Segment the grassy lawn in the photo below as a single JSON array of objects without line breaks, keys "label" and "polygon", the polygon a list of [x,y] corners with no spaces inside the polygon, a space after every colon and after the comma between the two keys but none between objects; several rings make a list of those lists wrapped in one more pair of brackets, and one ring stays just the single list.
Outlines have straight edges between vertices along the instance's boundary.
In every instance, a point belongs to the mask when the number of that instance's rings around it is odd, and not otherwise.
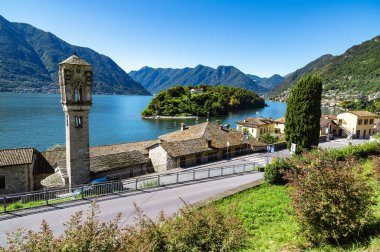
[{"label": "grassy lawn", "polygon": [[250,238],[247,243],[247,247],[241,251],[339,251],[380,251],[380,199],[379,197],[376,213],[376,219],[372,228],[372,232],[374,231],[378,235],[365,237],[360,241],[354,241],[350,244],[340,246],[328,244],[316,247],[309,243],[302,235],[298,226],[291,215],[292,211],[291,202],[288,193],[289,188],[286,186],[264,184],[260,186],[234,195],[219,201],[215,203],[221,208],[227,210],[230,205],[236,205],[238,216],[243,219],[245,227],[249,234]]}]

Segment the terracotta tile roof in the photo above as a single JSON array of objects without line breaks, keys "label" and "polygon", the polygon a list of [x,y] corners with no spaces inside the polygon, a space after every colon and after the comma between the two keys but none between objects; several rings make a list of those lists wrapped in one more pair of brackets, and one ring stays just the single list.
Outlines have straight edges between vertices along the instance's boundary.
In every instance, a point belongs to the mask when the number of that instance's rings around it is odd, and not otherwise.
[{"label": "terracotta tile roof", "polygon": [[337,116],[335,115],[321,115],[321,118],[329,119],[334,120],[338,119],[337,118]]},{"label": "terracotta tile roof", "polygon": [[67,64],[84,65],[91,65],[84,60],[78,56],[77,55],[73,55],[71,56],[65,60],[58,64]]},{"label": "terracotta tile roof", "polygon": [[191,139],[182,141],[166,142],[161,143],[160,146],[167,152],[169,156],[174,157],[182,156],[199,153],[205,152],[213,150],[213,149],[208,146],[208,142],[206,139],[202,138],[199,138],[195,139]]},{"label": "terracotta tile roof", "polygon": [[285,117],[282,117],[277,119],[276,118],[275,123],[277,123],[285,124]]},{"label": "terracotta tile roof", "polygon": [[235,122],[237,123],[235,124],[241,125],[243,126],[252,128],[266,125],[274,123],[274,120],[270,118],[264,118],[250,117],[252,118],[247,118],[242,121]]},{"label": "terracotta tile roof", "polygon": [[[228,141],[230,147],[246,144],[247,140],[243,134],[239,132],[226,130],[219,127],[209,122],[207,122],[194,126],[190,126],[186,129],[177,131],[167,134],[158,137],[163,141],[160,145],[164,144],[163,149],[165,145],[165,147],[171,149],[175,147],[182,150],[172,150],[173,155],[178,156],[180,152],[184,155],[201,152],[202,151],[193,150],[195,146],[201,150],[206,151],[210,148],[226,148]],[[266,144],[250,139],[249,144],[253,146],[263,146]],[[181,142],[177,143],[166,144],[169,142]],[[208,141],[211,143],[208,146]]]},{"label": "terracotta tile roof", "polygon": [[209,122],[205,122],[197,125],[187,127],[185,130],[181,130],[172,132],[158,137],[162,140],[165,141],[180,141],[194,139],[198,138],[202,138],[206,130],[206,129],[210,123]]},{"label": "terracotta tile roof", "polygon": [[144,141],[127,143],[110,145],[96,146],[90,148],[90,157],[97,156],[112,154],[137,150],[141,152],[143,154],[148,155],[148,153],[147,148],[159,142],[159,140],[147,140],[149,141]]},{"label": "terracotta tile roof", "polygon": [[7,166],[16,165],[27,164],[31,164],[33,160],[33,156],[35,149],[33,148],[19,148],[15,149],[4,149],[0,150],[0,166]]},{"label": "terracotta tile roof", "polygon": [[372,117],[376,117],[377,115],[368,111],[362,110],[358,110],[356,111],[348,111],[349,113],[359,116]]}]

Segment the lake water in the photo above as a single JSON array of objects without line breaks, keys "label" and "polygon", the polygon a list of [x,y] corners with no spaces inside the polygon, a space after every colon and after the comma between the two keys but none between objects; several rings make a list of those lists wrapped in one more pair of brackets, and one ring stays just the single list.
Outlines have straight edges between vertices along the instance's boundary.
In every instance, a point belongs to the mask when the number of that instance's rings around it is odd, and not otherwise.
[{"label": "lake water", "polygon": [[[9,93],[0,93],[0,148],[34,147],[41,151],[55,144],[65,144],[65,120],[60,101],[60,96],[56,94],[31,94]],[[90,145],[92,146],[139,141],[153,139],[157,139],[158,136],[179,129],[180,124],[184,122],[187,126],[206,121],[206,118],[199,118],[198,122],[194,119],[182,119],[148,120],[141,118],[140,113],[147,105],[152,98],[151,96],[93,95],[93,105],[90,114]],[[224,123],[229,123],[232,127],[236,127],[235,122],[251,116],[258,116],[278,118],[284,116],[287,104],[267,101],[268,107],[231,113],[227,116],[218,118],[210,118],[210,122],[219,119]]]}]

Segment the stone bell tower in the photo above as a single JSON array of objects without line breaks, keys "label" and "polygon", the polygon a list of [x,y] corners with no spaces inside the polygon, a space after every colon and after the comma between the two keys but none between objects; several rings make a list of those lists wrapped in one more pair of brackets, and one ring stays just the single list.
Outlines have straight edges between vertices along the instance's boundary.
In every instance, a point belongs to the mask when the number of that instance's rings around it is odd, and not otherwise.
[{"label": "stone bell tower", "polygon": [[90,182],[89,142],[89,122],[88,117],[92,102],[92,66],[88,63],[76,55],[71,56],[59,64],[59,80],[62,106],[65,114],[66,136],[66,167],[69,180],[69,187]]}]

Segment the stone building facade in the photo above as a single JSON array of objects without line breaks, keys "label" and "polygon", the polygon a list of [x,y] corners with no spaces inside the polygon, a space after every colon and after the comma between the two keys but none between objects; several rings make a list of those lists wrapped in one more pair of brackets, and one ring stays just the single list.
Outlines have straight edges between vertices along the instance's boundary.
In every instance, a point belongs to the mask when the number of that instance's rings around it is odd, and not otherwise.
[{"label": "stone building facade", "polygon": [[231,131],[228,129],[207,122],[198,125],[186,127],[181,127],[181,130],[170,133],[159,137],[160,142],[148,148],[149,152],[149,157],[156,172],[160,172],[180,167],[184,168],[195,165],[219,160],[225,158],[232,157],[256,151],[265,150],[266,145],[252,139],[247,139],[246,136],[239,132]]},{"label": "stone building facade", "polygon": [[19,148],[17,149],[6,149],[0,150],[0,195],[23,192],[42,189],[40,181],[54,172],[53,168],[44,157],[43,155],[33,148]]}]

